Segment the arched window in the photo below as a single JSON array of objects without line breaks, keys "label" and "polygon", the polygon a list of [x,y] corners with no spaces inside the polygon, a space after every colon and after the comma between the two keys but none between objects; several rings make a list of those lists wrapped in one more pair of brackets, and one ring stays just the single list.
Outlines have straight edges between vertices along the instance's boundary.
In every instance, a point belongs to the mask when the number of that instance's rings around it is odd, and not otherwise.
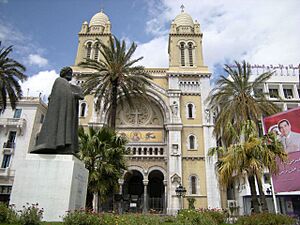
[{"label": "arched window", "polygon": [[91,48],[91,43],[88,43],[87,46],[87,51],[86,58],[90,59],[91,55],[92,47]]},{"label": "arched window", "polygon": [[94,59],[97,60],[98,60],[99,54],[99,45],[97,42],[94,47],[95,54],[94,55]]},{"label": "arched window", "polygon": [[194,109],[194,105],[190,103],[190,104],[187,105],[188,113],[188,118],[193,118],[194,117],[193,114]]},{"label": "arched window", "polygon": [[191,176],[190,179],[190,188],[191,194],[197,194],[197,177],[195,176]]},{"label": "arched window", "polygon": [[186,43],[182,42],[180,44],[180,52],[181,62],[181,66],[185,66],[185,56],[184,52],[185,48],[185,44]]},{"label": "arched window", "polygon": [[86,103],[82,103],[81,105],[80,112],[80,117],[84,117],[85,115],[86,107]]},{"label": "arched window", "polygon": [[193,66],[193,45],[190,41],[188,44],[189,61],[189,65],[192,66]]},{"label": "arched window", "polygon": [[195,136],[191,135],[190,137],[189,135],[189,149],[195,149]]}]

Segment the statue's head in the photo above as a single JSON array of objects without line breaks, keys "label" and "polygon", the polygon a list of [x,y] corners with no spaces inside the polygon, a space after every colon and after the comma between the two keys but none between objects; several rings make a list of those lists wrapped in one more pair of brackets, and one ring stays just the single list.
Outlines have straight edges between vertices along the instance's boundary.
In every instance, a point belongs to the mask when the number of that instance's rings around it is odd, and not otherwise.
[{"label": "statue's head", "polygon": [[71,67],[63,67],[60,72],[60,77],[64,78],[69,81],[71,81],[73,72]]}]

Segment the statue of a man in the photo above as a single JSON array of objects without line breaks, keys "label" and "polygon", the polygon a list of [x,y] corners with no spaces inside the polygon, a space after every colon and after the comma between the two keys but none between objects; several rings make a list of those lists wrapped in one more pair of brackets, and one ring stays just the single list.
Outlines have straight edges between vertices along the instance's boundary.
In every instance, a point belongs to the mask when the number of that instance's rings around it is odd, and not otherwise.
[{"label": "statue of a man", "polygon": [[83,99],[83,95],[80,87],[69,83],[71,81],[73,72],[70,67],[64,67],[60,73],[60,77],[55,80],[49,99],[48,109],[40,132],[37,139],[36,145],[30,153],[43,154],[74,154],[78,152],[78,103],[79,99]]}]

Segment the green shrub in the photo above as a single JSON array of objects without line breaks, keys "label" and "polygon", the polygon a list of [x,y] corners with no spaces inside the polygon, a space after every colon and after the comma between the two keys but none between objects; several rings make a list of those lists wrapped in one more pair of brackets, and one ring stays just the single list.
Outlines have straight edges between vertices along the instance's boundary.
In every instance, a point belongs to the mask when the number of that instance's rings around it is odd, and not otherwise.
[{"label": "green shrub", "polygon": [[40,225],[41,223],[42,218],[43,214],[43,209],[39,209],[38,207],[38,203],[30,205],[27,203],[25,207],[24,205],[22,210],[20,210],[19,221],[19,223],[22,225]]},{"label": "green shrub", "polygon": [[102,223],[100,218],[98,214],[88,211],[80,210],[76,210],[72,212],[68,212],[66,216],[64,216],[63,220],[65,225],[101,225]]},{"label": "green shrub", "polygon": [[238,219],[236,224],[239,225],[291,225],[295,224],[296,220],[286,215],[279,214],[265,213],[261,213],[259,214],[255,214],[247,216],[243,216]]},{"label": "green shrub", "polygon": [[102,217],[102,222],[104,222],[100,225],[117,225],[115,224],[122,225],[161,225],[164,221],[165,223],[165,219],[169,220],[169,217],[164,218],[157,215],[153,215],[135,214],[130,214],[116,215],[108,214],[104,214],[100,217]]},{"label": "green shrub", "polygon": [[225,222],[226,220],[226,215],[225,211],[224,211],[221,209],[216,208],[210,209],[201,208],[197,210],[199,212],[207,215],[211,217],[215,220],[217,224],[221,224]]},{"label": "green shrub", "polygon": [[14,206],[9,206],[9,207],[5,204],[4,203],[0,203],[0,223],[16,223],[17,221],[17,214],[13,207]]},{"label": "green shrub", "polygon": [[177,221],[176,219],[175,225],[196,225],[194,224],[201,225],[218,225],[218,224],[212,217],[205,213],[199,212],[195,210],[181,210],[177,216]]}]

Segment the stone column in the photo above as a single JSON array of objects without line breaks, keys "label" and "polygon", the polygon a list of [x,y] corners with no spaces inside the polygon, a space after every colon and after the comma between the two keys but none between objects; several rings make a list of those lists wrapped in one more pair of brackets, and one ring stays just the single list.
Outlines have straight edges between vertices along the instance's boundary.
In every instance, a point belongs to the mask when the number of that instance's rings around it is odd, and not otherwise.
[{"label": "stone column", "polygon": [[143,212],[143,213],[147,213],[148,212],[148,208],[147,203],[148,202],[147,199],[147,190],[148,180],[143,180],[144,188],[144,200],[143,205],[144,203]]},{"label": "stone column", "polygon": [[164,187],[164,202],[163,205],[164,203],[163,209],[163,213],[166,214],[167,212],[167,180],[165,180],[163,181]]}]

